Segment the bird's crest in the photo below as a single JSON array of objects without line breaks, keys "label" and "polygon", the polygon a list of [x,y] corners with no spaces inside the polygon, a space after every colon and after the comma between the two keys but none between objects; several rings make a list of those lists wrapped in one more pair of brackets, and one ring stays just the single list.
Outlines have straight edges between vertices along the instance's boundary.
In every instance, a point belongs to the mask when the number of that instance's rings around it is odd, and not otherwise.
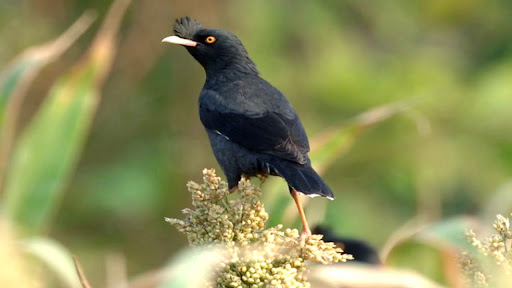
[{"label": "bird's crest", "polygon": [[174,24],[174,32],[176,36],[181,37],[187,39],[192,39],[195,33],[200,30],[204,29],[200,23],[196,20],[186,16],[187,17],[177,18]]}]

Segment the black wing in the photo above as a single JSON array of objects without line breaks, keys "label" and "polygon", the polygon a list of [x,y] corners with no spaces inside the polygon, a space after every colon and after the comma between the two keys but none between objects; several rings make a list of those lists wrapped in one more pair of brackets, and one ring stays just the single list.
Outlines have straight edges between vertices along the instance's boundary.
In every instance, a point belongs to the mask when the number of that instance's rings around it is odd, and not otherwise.
[{"label": "black wing", "polygon": [[302,164],[307,163],[308,159],[309,145],[307,137],[303,127],[295,112],[286,114],[277,112],[267,111],[255,113],[232,111],[211,105],[201,105],[200,110],[201,121],[206,128],[222,135],[232,141],[250,150],[267,153],[292,161]]}]

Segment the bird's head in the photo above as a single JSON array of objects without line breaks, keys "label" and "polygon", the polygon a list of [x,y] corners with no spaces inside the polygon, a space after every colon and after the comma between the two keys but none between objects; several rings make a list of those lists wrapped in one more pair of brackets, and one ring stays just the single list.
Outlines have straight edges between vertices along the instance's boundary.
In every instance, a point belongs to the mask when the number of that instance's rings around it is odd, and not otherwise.
[{"label": "bird's head", "polygon": [[176,20],[174,26],[174,30],[175,36],[168,36],[161,41],[184,46],[188,51],[204,68],[208,74],[211,72],[217,73],[225,69],[241,72],[252,72],[257,73],[254,62],[249,57],[241,41],[233,34],[224,30],[204,28],[199,22],[188,17],[183,17]]}]

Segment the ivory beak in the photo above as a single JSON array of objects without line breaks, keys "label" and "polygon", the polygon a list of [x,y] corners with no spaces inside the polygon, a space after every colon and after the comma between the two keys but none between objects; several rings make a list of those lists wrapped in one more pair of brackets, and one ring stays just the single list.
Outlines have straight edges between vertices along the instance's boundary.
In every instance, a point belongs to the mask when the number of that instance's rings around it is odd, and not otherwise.
[{"label": "ivory beak", "polygon": [[162,42],[170,43],[179,45],[193,47],[197,46],[198,43],[194,41],[187,39],[181,38],[177,36],[170,36],[163,39]]}]

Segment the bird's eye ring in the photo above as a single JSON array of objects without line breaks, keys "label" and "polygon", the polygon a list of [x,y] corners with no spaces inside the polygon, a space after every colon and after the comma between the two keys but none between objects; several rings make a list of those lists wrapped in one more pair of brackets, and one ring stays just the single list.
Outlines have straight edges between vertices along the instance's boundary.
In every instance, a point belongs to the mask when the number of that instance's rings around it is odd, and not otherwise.
[{"label": "bird's eye ring", "polygon": [[215,42],[216,40],[217,39],[213,36],[208,36],[205,40],[206,43],[211,44]]}]

